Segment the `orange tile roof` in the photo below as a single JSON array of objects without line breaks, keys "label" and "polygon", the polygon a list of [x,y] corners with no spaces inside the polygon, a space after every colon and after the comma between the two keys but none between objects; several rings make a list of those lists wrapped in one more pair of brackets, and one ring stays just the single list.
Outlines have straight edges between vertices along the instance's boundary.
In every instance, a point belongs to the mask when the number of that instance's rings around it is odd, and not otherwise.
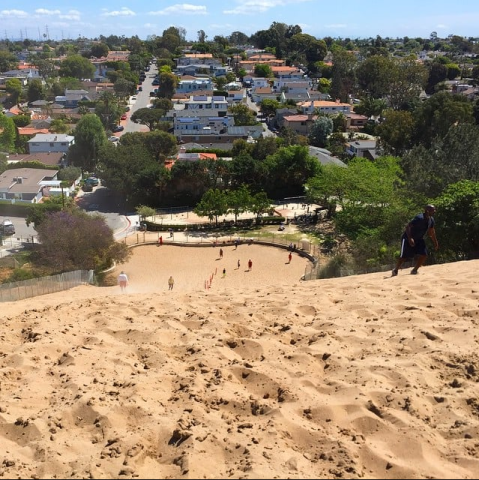
[{"label": "orange tile roof", "polygon": [[33,136],[37,134],[48,134],[50,133],[48,129],[40,129],[28,127],[19,127],[18,130],[19,135],[22,135]]}]

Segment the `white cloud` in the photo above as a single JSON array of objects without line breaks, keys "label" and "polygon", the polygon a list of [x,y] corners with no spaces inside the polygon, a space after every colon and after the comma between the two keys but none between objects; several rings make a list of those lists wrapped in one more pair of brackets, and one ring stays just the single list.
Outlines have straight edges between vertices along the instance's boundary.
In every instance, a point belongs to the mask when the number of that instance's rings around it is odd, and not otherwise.
[{"label": "white cloud", "polygon": [[132,16],[136,16],[136,13],[126,7],[122,7],[121,10],[119,10],[108,12],[103,13],[102,16],[111,17],[121,17]]},{"label": "white cloud", "polygon": [[25,18],[29,16],[27,12],[20,10],[2,10],[4,11],[0,11],[0,17],[17,18]]},{"label": "white cloud", "polygon": [[247,15],[252,15],[266,12],[271,9],[278,7],[282,7],[288,5],[302,3],[312,1],[310,0],[246,0],[244,1],[240,0],[236,0],[238,4],[235,8],[223,11],[223,14],[232,15],[242,14]]},{"label": "white cloud", "polygon": [[331,24],[327,25],[324,25],[324,28],[329,29],[343,29],[347,28],[348,25],[346,24]]},{"label": "white cloud", "polygon": [[37,9],[34,11],[36,15],[44,16],[59,15],[61,14],[60,10],[50,10],[44,9],[40,8],[42,9]]},{"label": "white cloud", "polygon": [[205,6],[196,5],[188,4],[176,4],[162,10],[149,12],[150,15],[207,15],[207,10]]},{"label": "white cloud", "polygon": [[68,13],[64,14],[60,14],[59,17],[60,19],[65,20],[78,21],[81,19],[81,15],[79,11],[75,10],[70,10]]}]

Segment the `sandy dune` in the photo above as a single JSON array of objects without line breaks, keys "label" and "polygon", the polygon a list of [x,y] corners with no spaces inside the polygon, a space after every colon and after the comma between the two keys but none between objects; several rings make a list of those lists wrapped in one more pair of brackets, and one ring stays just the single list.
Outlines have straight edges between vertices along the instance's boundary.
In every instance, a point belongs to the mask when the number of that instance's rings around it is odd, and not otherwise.
[{"label": "sandy dune", "polygon": [[[404,270],[395,278],[383,273],[308,282],[299,281],[307,262],[295,255],[287,265],[287,251],[243,244],[235,252],[231,246],[219,261],[216,248],[139,247],[123,269],[129,274],[131,283],[124,295],[117,286],[105,288],[85,286],[20,302],[2,304],[0,367],[0,473],[5,478],[475,478],[479,473],[479,367],[478,338],[479,306],[478,261],[424,267],[416,277]],[[218,269],[210,288],[204,288],[204,279]],[[174,291],[168,291],[167,279],[171,273],[175,278]],[[253,258],[253,271],[245,271],[248,258]],[[219,273],[223,266],[228,270],[224,280]]]}]

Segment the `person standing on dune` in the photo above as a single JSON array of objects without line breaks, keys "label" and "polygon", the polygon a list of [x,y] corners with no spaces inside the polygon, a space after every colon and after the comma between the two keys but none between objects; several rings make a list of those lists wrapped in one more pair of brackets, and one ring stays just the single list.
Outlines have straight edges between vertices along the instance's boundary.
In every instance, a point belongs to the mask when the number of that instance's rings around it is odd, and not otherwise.
[{"label": "person standing on dune", "polygon": [[436,251],[440,248],[436,237],[434,215],[436,209],[434,205],[429,204],[425,208],[424,212],[417,215],[408,223],[404,232],[401,238],[401,251],[395,267],[392,271],[392,276],[397,276],[402,264],[408,259],[417,256],[416,263],[410,273],[414,275],[418,274],[418,269],[425,263],[428,253],[424,237],[427,232],[434,245]]}]

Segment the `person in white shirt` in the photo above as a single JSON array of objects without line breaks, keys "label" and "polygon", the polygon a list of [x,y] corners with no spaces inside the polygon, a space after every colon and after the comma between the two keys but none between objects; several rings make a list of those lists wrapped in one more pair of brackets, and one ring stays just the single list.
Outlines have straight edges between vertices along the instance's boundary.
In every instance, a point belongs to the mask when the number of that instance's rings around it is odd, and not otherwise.
[{"label": "person in white shirt", "polygon": [[118,277],[118,283],[120,287],[122,292],[124,291],[128,284],[128,276],[123,272],[122,270]]}]

